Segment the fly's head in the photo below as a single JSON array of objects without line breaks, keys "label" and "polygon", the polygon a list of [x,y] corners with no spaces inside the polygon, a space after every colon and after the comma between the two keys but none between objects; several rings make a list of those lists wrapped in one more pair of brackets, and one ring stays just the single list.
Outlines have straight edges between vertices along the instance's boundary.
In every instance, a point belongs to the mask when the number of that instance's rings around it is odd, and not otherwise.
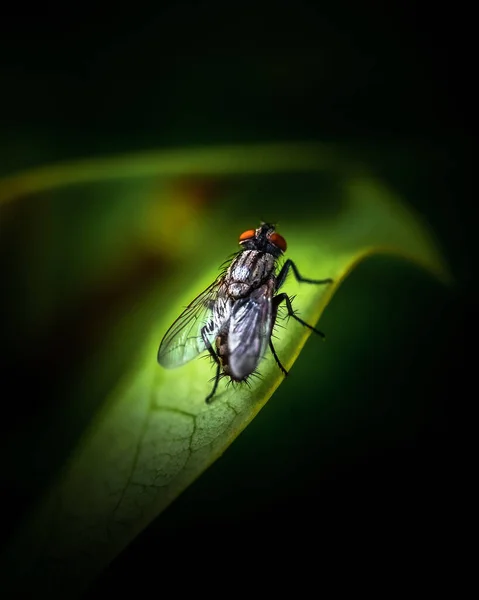
[{"label": "fly's head", "polygon": [[239,243],[244,250],[254,250],[271,254],[276,258],[278,258],[286,251],[287,247],[285,239],[277,233],[273,224],[266,223],[262,223],[260,227],[255,230],[248,230],[242,233],[239,238]]}]

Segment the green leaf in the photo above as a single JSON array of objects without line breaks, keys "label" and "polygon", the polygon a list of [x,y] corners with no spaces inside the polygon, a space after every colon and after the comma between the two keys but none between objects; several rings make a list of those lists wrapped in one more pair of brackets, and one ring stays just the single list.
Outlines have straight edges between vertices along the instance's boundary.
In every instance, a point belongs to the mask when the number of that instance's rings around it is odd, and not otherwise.
[{"label": "green leaf", "polygon": [[[221,385],[211,406],[203,401],[211,388],[212,366],[208,360],[195,360],[179,369],[166,371],[155,362],[158,345],[164,332],[186,304],[216,277],[219,264],[236,249],[237,234],[258,224],[265,208],[279,216],[279,231],[288,240],[288,253],[303,275],[310,278],[333,278],[335,284],[324,286],[301,285],[290,276],[283,289],[296,297],[294,304],[303,319],[315,325],[343,280],[359,261],[374,253],[391,253],[412,261],[447,283],[450,279],[437,244],[423,222],[398,197],[366,169],[342,157],[341,152],[310,145],[281,145],[177,151],[53,166],[18,175],[0,182],[0,204],[41,191],[55,192],[65,199],[74,187],[86,199],[85,185],[124,182],[116,192],[115,206],[106,213],[106,224],[79,261],[78,273],[88,272],[92,283],[94,268],[100,273],[118,258],[121,238],[127,256],[131,231],[163,253],[171,250],[170,268],[137,302],[133,311],[118,318],[108,341],[91,360],[87,377],[77,383],[76,398],[85,398],[96,371],[104,369],[100,357],[108,346],[128,355],[128,368],[100,406],[93,408],[85,430],[57,478],[13,541],[8,563],[42,588],[48,582],[71,591],[84,588],[124,547],[225,451],[273,394],[284,378],[269,353],[261,364],[262,379],[243,387]],[[227,184],[220,203],[210,210],[185,203],[181,209],[192,216],[181,221],[178,211],[178,196],[164,187],[159,195],[162,218],[148,230],[143,219],[136,230],[131,208],[134,197],[135,214],[148,214],[151,192],[168,180],[192,176],[206,176]],[[277,333],[276,350],[287,370],[291,369],[311,331],[291,320]],[[73,298],[81,287],[76,276],[70,290]],[[114,214],[121,224],[106,234]],[[47,312],[55,302],[55,297],[45,302]],[[101,188],[103,195],[114,194],[111,188]],[[314,376],[323,376],[318,363]],[[281,201],[282,192],[290,201]],[[327,341],[321,348],[328,353]]]}]

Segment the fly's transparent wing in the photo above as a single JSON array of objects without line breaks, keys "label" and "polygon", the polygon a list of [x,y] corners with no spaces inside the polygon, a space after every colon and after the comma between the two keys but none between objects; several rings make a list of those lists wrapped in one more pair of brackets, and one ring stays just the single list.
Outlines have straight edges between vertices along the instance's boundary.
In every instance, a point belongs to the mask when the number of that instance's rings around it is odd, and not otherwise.
[{"label": "fly's transparent wing", "polygon": [[246,298],[236,301],[232,311],[228,335],[229,365],[232,376],[236,379],[243,380],[254,371],[264,354],[270,338],[272,327],[272,304],[273,290],[272,285],[268,283],[255,290]]},{"label": "fly's transparent wing", "polygon": [[210,344],[214,340],[223,322],[221,308],[224,304],[219,297],[222,279],[218,279],[195,298],[170,327],[163,338],[158,351],[158,363],[166,368],[172,368],[180,366],[188,362],[207,349],[201,333],[202,328],[206,326],[206,336]]}]

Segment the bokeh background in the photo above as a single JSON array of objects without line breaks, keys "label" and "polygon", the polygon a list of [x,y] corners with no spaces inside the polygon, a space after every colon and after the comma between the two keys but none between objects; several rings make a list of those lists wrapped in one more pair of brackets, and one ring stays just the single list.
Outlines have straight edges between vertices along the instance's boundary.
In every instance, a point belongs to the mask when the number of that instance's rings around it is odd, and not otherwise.
[{"label": "bokeh background", "polygon": [[[306,530],[323,540],[381,530],[390,540],[409,535],[435,539],[453,534],[457,504],[451,509],[451,490],[461,497],[460,456],[455,446],[469,411],[469,398],[457,384],[471,379],[463,337],[476,299],[472,284],[473,240],[467,179],[470,145],[466,92],[457,59],[467,50],[448,41],[445,18],[409,3],[359,4],[341,1],[327,6],[310,3],[164,3],[106,10],[86,5],[76,13],[43,4],[37,15],[13,8],[1,25],[0,176],[54,161],[150,150],[248,142],[311,141],[326,142],[369,165],[425,218],[442,244],[457,284],[449,290],[423,272],[394,258],[376,257],[359,266],[344,284],[320,321],[328,336],[327,347],[310,338],[289,379],[225,454],[116,560],[90,592],[119,589],[140,575],[143,581],[156,578],[151,566],[161,556],[163,569],[179,559],[171,547],[228,551],[238,538],[287,540],[286,555]],[[130,210],[135,195],[117,207],[114,185],[85,187],[69,197],[38,195],[2,207],[1,267],[3,280],[1,326],[3,383],[2,460],[4,499],[11,517],[4,527],[6,538],[62,459],[48,451],[47,434],[36,438],[32,431],[49,432],[48,423],[65,394],[84,394],[85,412],[74,417],[80,431],[97,396],[115,380],[115,369],[129,360],[120,347],[90,395],[76,382],[86,359],[107,334],[109,319],[132,306],[152,279],[171,269],[182,245],[166,223],[189,223],[187,246],[200,238],[194,222],[214,223],[215,214],[228,219],[221,180],[171,181],[165,193],[176,195],[178,211],[174,216]],[[304,183],[295,175],[277,183],[278,201],[263,207],[295,221],[294,189]],[[266,215],[257,213],[262,182],[252,181],[245,186],[255,192],[240,211],[248,228]],[[120,271],[105,274],[103,258],[122,250]],[[335,182],[324,176],[315,186],[334,198]],[[97,261],[97,271],[80,284],[79,274]],[[327,365],[328,378],[315,379],[317,361]],[[61,432],[60,418],[58,435],[67,449],[72,431]],[[242,203],[241,193],[229,193],[230,202]],[[154,223],[146,233],[144,222]]]}]

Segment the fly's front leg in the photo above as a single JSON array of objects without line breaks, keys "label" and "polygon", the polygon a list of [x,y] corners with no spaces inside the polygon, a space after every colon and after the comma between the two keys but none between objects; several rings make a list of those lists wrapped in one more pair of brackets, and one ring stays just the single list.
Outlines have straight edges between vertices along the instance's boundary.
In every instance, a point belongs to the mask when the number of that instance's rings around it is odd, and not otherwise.
[{"label": "fly's front leg", "polygon": [[217,367],[215,379],[212,391],[206,398],[205,402],[210,404],[217,390],[221,372],[221,363],[215,351],[211,345],[206,335],[206,325],[201,330],[201,335],[207,349],[210,354],[213,358],[216,363]]},{"label": "fly's front leg", "polygon": [[302,282],[319,285],[331,283],[334,281],[330,278],[319,280],[315,280],[302,277],[299,272],[295,264],[291,259],[287,259],[277,277],[275,290],[277,291],[283,284],[291,268],[296,278],[300,282]]},{"label": "fly's front leg", "polygon": [[277,311],[278,306],[283,302],[285,303],[288,311],[288,316],[293,318],[304,326],[308,328],[320,336],[325,340],[325,334],[307,323],[300,318],[296,315],[293,309],[292,304],[290,299],[286,293],[281,293],[274,297],[273,302]]}]

